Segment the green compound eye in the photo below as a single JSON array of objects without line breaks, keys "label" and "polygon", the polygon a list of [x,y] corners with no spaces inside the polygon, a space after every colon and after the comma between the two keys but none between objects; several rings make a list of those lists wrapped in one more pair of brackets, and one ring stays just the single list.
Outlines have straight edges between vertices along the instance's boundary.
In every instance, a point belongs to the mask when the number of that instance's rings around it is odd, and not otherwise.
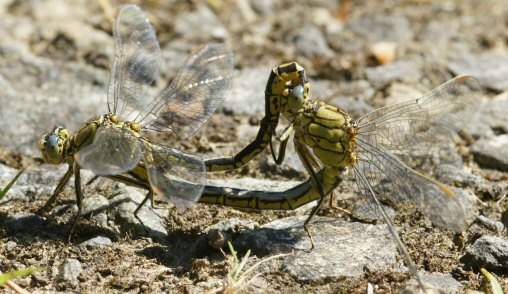
[{"label": "green compound eye", "polygon": [[49,157],[53,158],[57,158],[60,156],[60,152],[58,142],[59,144],[59,138],[57,135],[53,134],[49,136],[48,137],[45,143],[45,150]]},{"label": "green compound eye", "polygon": [[303,102],[304,97],[304,93],[305,91],[303,86],[301,85],[295,86],[292,90],[290,95],[296,98],[297,98],[298,101],[302,101]]}]

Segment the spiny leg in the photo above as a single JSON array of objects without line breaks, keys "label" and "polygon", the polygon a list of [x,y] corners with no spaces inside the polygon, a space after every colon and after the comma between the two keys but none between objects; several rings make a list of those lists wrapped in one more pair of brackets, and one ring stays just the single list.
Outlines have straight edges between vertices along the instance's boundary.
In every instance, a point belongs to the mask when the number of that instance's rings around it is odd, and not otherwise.
[{"label": "spiny leg", "polygon": [[39,212],[43,213],[49,210],[50,205],[54,202],[56,198],[62,191],[65,186],[68,182],[73,173],[73,169],[72,165],[69,165],[69,167],[67,171],[58,184],[54,191],[52,195],[47,201],[43,207],[39,210]]},{"label": "spiny leg", "polygon": [[112,176],[108,176],[108,178],[121,182],[130,186],[131,186],[147,190],[148,192],[144,199],[143,200],[137,207],[133,214],[136,218],[146,230],[142,220],[139,218],[138,213],[145,203],[150,199],[152,203],[152,208],[153,206],[153,191],[150,185],[139,180],[120,175],[114,175]]},{"label": "spiny leg", "polygon": [[83,197],[81,185],[80,168],[76,163],[76,165],[74,171],[75,182],[75,186],[76,200],[78,210],[75,219],[68,236],[68,241],[70,244],[72,234],[77,224],[81,217],[82,209],[82,203]]},{"label": "spiny leg", "polygon": [[302,146],[299,142],[295,140],[295,144],[296,150],[305,168],[308,172],[310,176],[314,186],[318,191],[320,195],[320,198],[317,205],[313,208],[307,219],[304,223],[304,228],[311,242],[311,246],[310,250],[315,249],[315,244],[309,229],[308,225],[319,209],[324,200],[326,195],[323,187],[321,183],[317,177],[315,172],[310,161],[307,156]]},{"label": "spiny leg", "polygon": [[[278,156],[275,155],[275,153],[273,145],[272,138],[270,140],[270,150],[273,158],[276,164],[279,165],[282,163],[285,157],[285,153],[287,145],[289,141],[290,136],[293,130],[293,125],[291,124],[280,134],[282,135],[277,136],[277,140],[280,141]],[[275,134],[275,131],[273,131],[273,134]]]}]

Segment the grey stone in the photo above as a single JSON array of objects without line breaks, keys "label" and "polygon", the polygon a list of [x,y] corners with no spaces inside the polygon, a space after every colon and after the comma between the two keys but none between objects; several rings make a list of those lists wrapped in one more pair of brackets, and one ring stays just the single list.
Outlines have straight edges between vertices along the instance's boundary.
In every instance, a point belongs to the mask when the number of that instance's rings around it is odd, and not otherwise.
[{"label": "grey stone", "polygon": [[78,283],[78,277],[82,271],[82,267],[81,263],[77,260],[75,259],[69,258],[64,261],[60,268],[59,275],[59,280],[65,282],[71,282],[69,283],[74,284]]},{"label": "grey stone", "polygon": [[503,171],[508,171],[508,134],[504,134],[496,137],[490,138],[483,138],[475,142],[471,147],[471,151],[474,155],[475,161],[483,167],[488,168],[497,169]]},{"label": "grey stone", "polygon": [[148,235],[158,240],[164,240],[167,236],[167,230],[165,229],[164,216],[165,218],[164,212],[149,207],[149,201],[141,208],[138,214],[139,220],[134,216],[134,211],[147,195],[141,193],[136,188],[126,187],[121,189],[119,194],[110,200],[110,207],[109,218],[113,220],[115,224],[120,226],[121,231],[129,231],[139,235],[143,235],[148,233]]},{"label": "grey stone", "polygon": [[109,238],[101,236],[98,236],[91,239],[85,241],[80,244],[79,244],[78,248],[82,250],[85,249],[96,249],[107,246],[112,244],[112,242]]},{"label": "grey stone", "polygon": [[[37,57],[22,56],[18,58],[8,59],[0,69],[0,75],[10,84],[10,90],[6,92],[0,112],[0,123],[4,126],[0,130],[0,138],[10,138],[10,140],[1,140],[0,145],[10,148],[27,155],[40,156],[37,146],[38,139],[49,131],[56,125],[65,125],[71,132],[76,130],[92,117],[106,112],[106,102],[104,98],[106,94],[107,72],[86,65],[70,62],[60,62]],[[86,97],[86,99],[69,99],[69,97]],[[98,108],[103,110],[97,112]]]},{"label": "grey stone", "polygon": [[259,179],[248,177],[233,179],[207,179],[207,185],[211,185],[215,186],[226,187],[239,188],[247,190],[268,191],[284,191],[295,186],[301,182],[295,181],[280,181],[264,179]]},{"label": "grey stone", "polygon": [[[424,285],[426,289],[426,293],[457,293],[464,288],[460,283],[450,275],[437,272],[432,273],[420,273],[420,278]],[[409,293],[424,293],[419,290],[419,286],[415,278],[412,278],[408,283],[408,287],[399,293],[411,294]]]},{"label": "grey stone", "polygon": [[428,90],[417,85],[416,86],[398,83],[393,83],[388,90],[388,95],[384,101],[385,105],[391,105],[396,104],[401,102],[405,102],[409,100],[413,100],[423,96]]},{"label": "grey stone", "polygon": [[508,56],[494,53],[483,53],[479,54],[470,54],[458,55],[456,58],[449,62],[448,67],[455,75],[471,75],[477,78],[484,87],[498,91],[503,91],[508,89]]},{"label": "grey stone", "polygon": [[492,230],[497,232],[501,232],[504,230],[504,226],[502,222],[490,219],[482,215],[478,216],[477,220],[486,227]]},{"label": "grey stone", "polygon": [[274,9],[274,0],[253,0],[255,1],[250,1],[250,3],[254,11],[264,16],[272,14],[274,12],[273,7]]},{"label": "grey stone", "polygon": [[[477,197],[472,191],[455,187],[450,187],[452,191],[457,197],[464,211],[465,218],[467,223],[470,224],[474,222],[479,215],[479,211],[477,205]],[[448,217],[453,219],[453,216]]]},{"label": "grey stone", "polygon": [[361,38],[371,43],[382,41],[391,41],[401,43],[409,41],[413,39],[413,33],[411,29],[410,23],[407,18],[401,15],[387,15],[383,14],[369,15],[366,14],[357,19],[349,21],[346,27],[353,32],[357,38]]},{"label": "grey stone", "polygon": [[442,164],[437,167],[436,174],[436,179],[445,184],[449,185],[458,186],[456,185],[463,186],[470,186],[483,184],[486,182],[483,178],[468,171],[463,168],[458,167],[454,165],[448,164]]},{"label": "grey stone", "polygon": [[216,16],[213,11],[204,5],[198,5],[198,10],[180,15],[176,18],[174,27],[175,33],[193,42],[200,43],[206,42],[215,39],[223,40],[227,37],[228,33],[226,29]]},{"label": "grey stone", "polygon": [[231,219],[228,219],[222,220],[215,224],[214,224],[206,229],[205,232],[214,229],[222,231],[230,231],[235,232],[247,230],[252,230],[260,226],[257,222],[249,220],[234,218]]},{"label": "grey stone", "polygon": [[91,213],[97,214],[98,213],[107,209],[109,202],[107,198],[101,195],[93,195],[91,196],[86,197],[83,199],[83,203],[82,214],[85,215]]},{"label": "grey stone", "polygon": [[7,252],[11,252],[12,251],[16,248],[18,244],[14,241],[11,240],[5,243],[5,249]]},{"label": "grey stone", "polygon": [[270,73],[271,68],[265,67],[260,67],[256,68],[246,68],[235,74],[232,88],[221,107],[226,111],[236,114],[243,114],[250,115],[263,113],[264,116],[265,99],[264,94],[267,78]]},{"label": "grey stone", "polygon": [[294,254],[287,256],[283,262],[282,268],[301,281],[316,281],[329,278],[338,279],[345,277],[363,277],[365,266],[374,271],[383,271],[388,268],[400,266],[397,260],[397,249],[384,225],[373,225],[358,223],[352,223],[331,218],[315,217],[310,226],[310,230],[315,242],[316,246],[311,252],[306,251],[312,246],[302,227],[306,217],[289,217],[272,222],[259,229],[244,233],[237,238],[234,243],[236,248],[250,249],[256,254],[266,255],[297,250]]},{"label": "grey stone", "polygon": [[328,47],[327,41],[319,28],[311,24],[307,24],[301,28],[296,37],[295,42],[295,46],[298,54],[300,54],[306,57],[329,57],[333,54],[332,50]]},{"label": "grey stone", "polygon": [[473,136],[481,138],[489,138],[494,137],[500,133],[503,134],[508,133],[508,115],[506,115],[506,109],[508,109],[508,100],[493,100],[479,106],[477,111],[471,118],[466,121],[464,129],[465,132]]},{"label": "grey stone", "polygon": [[476,268],[482,267],[493,270],[500,270],[508,268],[508,240],[499,237],[491,236],[483,236],[476,240],[467,253],[461,259],[465,264]]},{"label": "grey stone", "polygon": [[369,81],[374,87],[378,88],[382,88],[386,86],[395,81],[410,82],[416,82],[421,79],[422,75],[419,64],[413,60],[400,60],[392,63],[380,66],[374,67],[370,67],[366,69],[366,76]]}]

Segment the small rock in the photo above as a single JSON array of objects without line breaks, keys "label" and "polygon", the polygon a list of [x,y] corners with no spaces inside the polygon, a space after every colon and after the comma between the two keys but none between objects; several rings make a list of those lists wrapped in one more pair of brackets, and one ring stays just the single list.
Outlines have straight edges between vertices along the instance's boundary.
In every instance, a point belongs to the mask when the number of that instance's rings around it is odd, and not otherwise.
[{"label": "small rock", "polygon": [[366,76],[369,81],[374,87],[378,88],[382,88],[386,86],[395,81],[412,82],[417,82],[421,79],[422,75],[419,64],[413,60],[400,60],[386,65],[374,67],[370,67],[366,69]]},{"label": "small rock", "polygon": [[391,42],[402,43],[413,39],[413,34],[409,20],[405,17],[400,15],[388,15],[384,14],[368,15],[366,14],[357,19],[349,21],[347,27],[354,33],[357,38],[361,38],[369,42],[373,43],[382,41],[387,42]]},{"label": "small rock", "polygon": [[236,114],[243,114],[250,115],[262,113],[264,114],[264,109],[265,105],[264,102],[265,98],[264,93],[268,75],[270,74],[271,68],[265,67],[261,67],[257,68],[246,68],[235,74],[232,88],[221,107],[226,111]]},{"label": "small rock", "polygon": [[300,29],[296,38],[295,43],[296,49],[298,53],[306,57],[329,57],[333,55],[333,51],[330,49],[324,36],[319,28],[313,25],[307,24]]},{"label": "small rock", "polygon": [[395,58],[396,50],[397,48],[396,43],[392,42],[387,42],[381,41],[383,42],[377,42],[371,45],[371,46],[370,50],[374,57],[375,57],[379,64],[384,65],[392,62]]},{"label": "small rock", "polygon": [[89,197],[85,197],[85,199],[83,199],[83,203],[82,214],[85,215],[90,213],[94,213],[95,214],[100,212],[106,210],[109,204],[109,202],[107,198],[101,195],[94,195]]},{"label": "small rock", "polygon": [[272,14],[274,11],[274,0],[253,0],[255,1],[250,1],[250,5],[251,5],[253,10],[259,14],[265,16]]},{"label": "small rock", "polygon": [[59,280],[65,282],[69,282],[73,284],[79,283],[78,282],[78,277],[82,271],[82,266],[80,262],[78,260],[69,258],[70,259],[66,259],[60,268],[59,276]]},{"label": "small rock", "polygon": [[508,171],[508,134],[504,134],[496,137],[490,138],[484,138],[477,141],[471,146],[471,151],[474,155],[475,161],[483,167],[497,169],[503,171]]},{"label": "small rock", "polygon": [[7,252],[11,252],[12,251],[17,247],[17,243],[14,241],[11,240],[6,243],[5,244],[5,249]]},{"label": "small rock", "polygon": [[409,100],[413,100],[423,96],[428,90],[418,86],[407,85],[395,82],[389,87],[388,91],[388,95],[385,100],[385,105],[391,105],[396,104],[401,102],[405,102]]},{"label": "small rock", "polygon": [[[459,290],[463,289],[463,286],[454,278],[449,274],[445,274],[437,272],[432,273],[420,273],[420,278],[424,285],[428,285],[432,287],[437,292],[429,292],[432,293],[441,293],[441,291],[445,293],[458,293]],[[418,286],[416,279],[412,278],[408,283],[408,285],[412,285],[401,292],[402,293],[419,293],[414,291]]]},{"label": "small rock", "polygon": [[436,179],[445,184],[455,186],[470,186],[482,184],[486,182],[483,178],[472,173],[462,168],[449,164],[442,164],[437,167],[436,174]]},{"label": "small rock", "polygon": [[159,240],[164,240],[167,236],[167,231],[165,227],[164,219],[165,215],[160,215],[161,211],[156,211],[148,206],[149,201],[140,209],[138,216],[142,223],[134,216],[134,211],[143,200],[146,195],[131,187],[126,187],[121,190],[120,194],[111,199],[110,204],[110,219],[113,215],[114,223],[120,226],[123,231],[131,231],[137,234],[143,235],[147,233],[152,237]]},{"label": "small rock", "polygon": [[371,225],[359,223],[352,223],[331,218],[315,217],[309,228],[317,246],[311,252],[305,251],[312,246],[302,226],[307,217],[289,217],[272,222],[259,229],[244,233],[235,240],[235,248],[251,249],[257,255],[269,255],[281,252],[290,252],[295,249],[299,250],[284,259],[282,268],[301,281],[316,281],[329,278],[338,279],[345,277],[360,277],[364,275],[364,268],[368,266],[372,270],[385,270],[391,267],[399,267],[397,260],[397,249],[384,225]]},{"label": "small rock", "polygon": [[102,247],[107,246],[112,244],[112,242],[109,238],[101,236],[96,237],[88,240],[81,243],[78,247],[82,250],[87,249],[91,250],[92,249],[97,249]]},{"label": "small rock", "polygon": [[253,230],[258,227],[260,227],[258,223],[254,221],[235,218],[231,218],[233,219],[228,219],[222,220],[206,229],[205,231],[215,229],[221,231],[227,231],[236,232],[248,230]]},{"label": "small rock", "polygon": [[480,106],[477,113],[471,117],[471,119],[467,120],[463,129],[470,135],[481,138],[491,138],[500,134],[504,134],[508,133],[508,117],[506,114],[506,109],[508,109],[508,100],[492,100],[485,103]]},{"label": "small rock", "polygon": [[480,54],[471,54],[459,55],[448,64],[448,68],[456,75],[463,75],[465,74],[475,76],[484,87],[498,91],[504,91],[508,89],[508,79],[506,78],[508,75],[508,56],[492,53],[484,53]]},{"label": "small rock", "polygon": [[508,240],[499,237],[491,236],[482,236],[474,242],[468,253],[461,258],[461,262],[476,268],[483,267],[493,270],[500,270],[508,268]]},{"label": "small rock", "polygon": [[486,227],[494,231],[498,232],[502,232],[504,228],[504,227],[503,223],[495,220],[490,219],[482,215],[481,215],[479,216],[478,216],[477,220]]},{"label": "small rock", "polygon": [[198,5],[198,10],[181,15],[176,18],[174,27],[175,33],[195,43],[201,43],[209,41],[213,39],[223,40],[227,37],[228,33],[226,29],[216,16],[213,11],[204,5]]},{"label": "small rock", "polygon": [[[207,179],[207,185],[211,185],[215,186],[236,188],[244,190],[263,191],[284,191],[295,186],[301,182],[295,181],[280,181],[264,179],[259,179],[247,177],[242,178],[234,179]],[[239,224],[244,225],[251,227],[258,223],[241,220],[234,220],[231,222],[227,221],[223,222],[220,222],[221,226],[227,227],[228,225],[235,226]]]}]

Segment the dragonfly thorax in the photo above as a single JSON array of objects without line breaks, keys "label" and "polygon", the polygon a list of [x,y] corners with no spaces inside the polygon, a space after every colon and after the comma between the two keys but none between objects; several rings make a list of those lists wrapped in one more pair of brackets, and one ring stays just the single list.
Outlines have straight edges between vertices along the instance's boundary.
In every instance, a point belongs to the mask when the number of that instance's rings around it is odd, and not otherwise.
[{"label": "dragonfly thorax", "polygon": [[337,108],[319,101],[309,101],[305,107],[294,120],[296,129],[295,140],[311,148],[316,156],[325,164],[336,167],[354,166],[357,156],[356,129],[352,120],[348,114]]}]

